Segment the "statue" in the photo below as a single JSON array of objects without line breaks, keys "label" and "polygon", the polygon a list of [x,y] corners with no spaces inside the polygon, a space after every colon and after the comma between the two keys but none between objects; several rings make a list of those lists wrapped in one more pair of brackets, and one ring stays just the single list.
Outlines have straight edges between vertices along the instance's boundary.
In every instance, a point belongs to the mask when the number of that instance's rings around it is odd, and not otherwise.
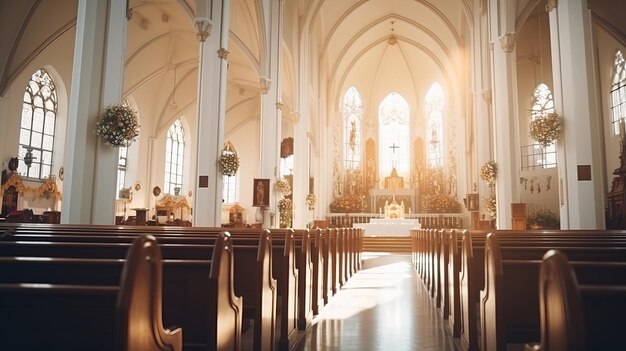
[{"label": "statue", "polygon": [[264,199],[265,191],[264,186],[262,181],[258,181],[257,183],[256,190],[256,204],[259,206],[264,206]]}]

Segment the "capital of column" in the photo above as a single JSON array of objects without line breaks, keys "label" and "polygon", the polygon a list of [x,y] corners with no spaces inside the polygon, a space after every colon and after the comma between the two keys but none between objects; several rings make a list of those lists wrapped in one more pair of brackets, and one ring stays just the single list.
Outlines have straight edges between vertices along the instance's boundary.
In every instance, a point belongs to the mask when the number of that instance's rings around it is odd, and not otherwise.
[{"label": "capital of column", "polygon": [[508,32],[510,33],[506,33],[499,37],[500,42],[502,50],[506,53],[511,53],[513,50],[515,46],[516,42],[516,33],[512,32]]},{"label": "capital of column", "polygon": [[272,80],[266,77],[261,77],[260,80],[260,85],[261,93],[265,95],[266,94],[268,93],[271,87]]},{"label": "capital of column", "polygon": [[221,59],[227,60],[230,53],[227,49],[223,48],[221,48],[216,52],[218,53],[218,57]]},{"label": "capital of column", "polygon": [[557,8],[558,4],[558,0],[548,0],[545,6],[545,8],[546,12],[550,12],[556,8]]},{"label": "capital of column", "polygon": [[277,109],[282,111],[284,106],[284,104],[283,103],[279,101],[278,103],[277,101],[275,105]]},{"label": "capital of column", "polygon": [[194,19],[194,25],[197,31],[196,35],[198,39],[200,42],[204,42],[209,35],[212,28],[213,23],[212,22],[209,18],[203,17],[198,17]]},{"label": "capital of column", "polygon": [[300,119],[300,111],[296,110],[292,110],[294,111],[291,111],[294,118],[295,123],[299,123]]}]

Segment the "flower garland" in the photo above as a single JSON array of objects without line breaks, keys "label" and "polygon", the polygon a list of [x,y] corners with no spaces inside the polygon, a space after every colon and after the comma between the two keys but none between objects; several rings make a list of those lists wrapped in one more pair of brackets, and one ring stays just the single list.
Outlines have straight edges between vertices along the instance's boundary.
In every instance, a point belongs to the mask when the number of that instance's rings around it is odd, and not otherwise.
[{"label": "flower garland", "polygon": [[490,214],[492,218],[495,218],[497,213],[496,199],[495,194],[491,194],[490,196],[484,199],[484,204],[485,208]]},{"label": "flower garland", "polygon": [[284,196],[287,196],[291,194],[291,188],[289,184],[286,180],[282,179],[280,179],[275,183],[275,187],[278,192]]},{"label": "flower garland", "polygon": [[227,148],[222,150],[220,157],[218,161],[219,165],[222,175],[227,176],[233,176],[237,173],[239,166],[239,159],[236,153],[231,150]]},{"label": "flower garland", "polygon": [[563,126],[563,120],[555,113],[550,113],[542,115],[535,118],[530,122],[529,129],[529,137],[544,147],[546,147],[554,143],[560,136]]},{"label": "flower garland", "polygon": [[494,185],[497,177],[497,165],[495,161],[489,161],[484,164],[483,165],[480,170],[480,178],[486,182],[490,187]]},{"label": "flower garland", "polygon": [[129,146],[132,142],[136,141],[139,135],[139,129],[140,127],[137,112],[124,103],[120,105],[111,105],[105,108],[104,112],[96,122],[96,135],[101,136],[105,144],[115,147],[120,147]]},{"label": "flower garland", "polygon": [[292,226],[292,222],[293,204],[291,199],[282,198],[278,203],[279,212],[280,218],[280,228],[288,228]]},{"label": "flower garland", "polygon": [[310,210],[314,209],[316,204],[316,198],[315,194],[311,193],[309,193],[306,198],[306,202]]}]

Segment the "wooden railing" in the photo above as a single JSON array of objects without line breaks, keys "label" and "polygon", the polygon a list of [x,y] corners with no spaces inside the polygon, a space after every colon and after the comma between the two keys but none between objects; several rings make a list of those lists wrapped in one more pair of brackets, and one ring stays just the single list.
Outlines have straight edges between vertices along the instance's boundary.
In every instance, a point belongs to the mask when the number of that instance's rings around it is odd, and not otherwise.
[{"label": "wooden railing", "polygon": [[[405,214],[405,219],[417,219],[421,224],[422,228],[465,228],[466,223],[469,224],[468,215],[464,213],[412,213],[410,214]],[[374,218],[383,218],[383,214],[375,213],[331,213],[326,215],[330,226],[333,227],[339,227],[343,226],[347,227],[351,227],[353,223],[367,223]]]}]

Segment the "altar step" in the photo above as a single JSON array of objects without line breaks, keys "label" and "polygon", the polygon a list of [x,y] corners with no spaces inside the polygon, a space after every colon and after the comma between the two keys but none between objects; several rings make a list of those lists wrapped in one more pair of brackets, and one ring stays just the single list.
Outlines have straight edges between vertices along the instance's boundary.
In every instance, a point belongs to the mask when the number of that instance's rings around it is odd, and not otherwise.
[{"label": "altar step", "polygon": [[382,236],[363,236],[363,251],[370,252],[411,252],[411,238],[407,236],[405,237],[392,236],[388,237]]}]

